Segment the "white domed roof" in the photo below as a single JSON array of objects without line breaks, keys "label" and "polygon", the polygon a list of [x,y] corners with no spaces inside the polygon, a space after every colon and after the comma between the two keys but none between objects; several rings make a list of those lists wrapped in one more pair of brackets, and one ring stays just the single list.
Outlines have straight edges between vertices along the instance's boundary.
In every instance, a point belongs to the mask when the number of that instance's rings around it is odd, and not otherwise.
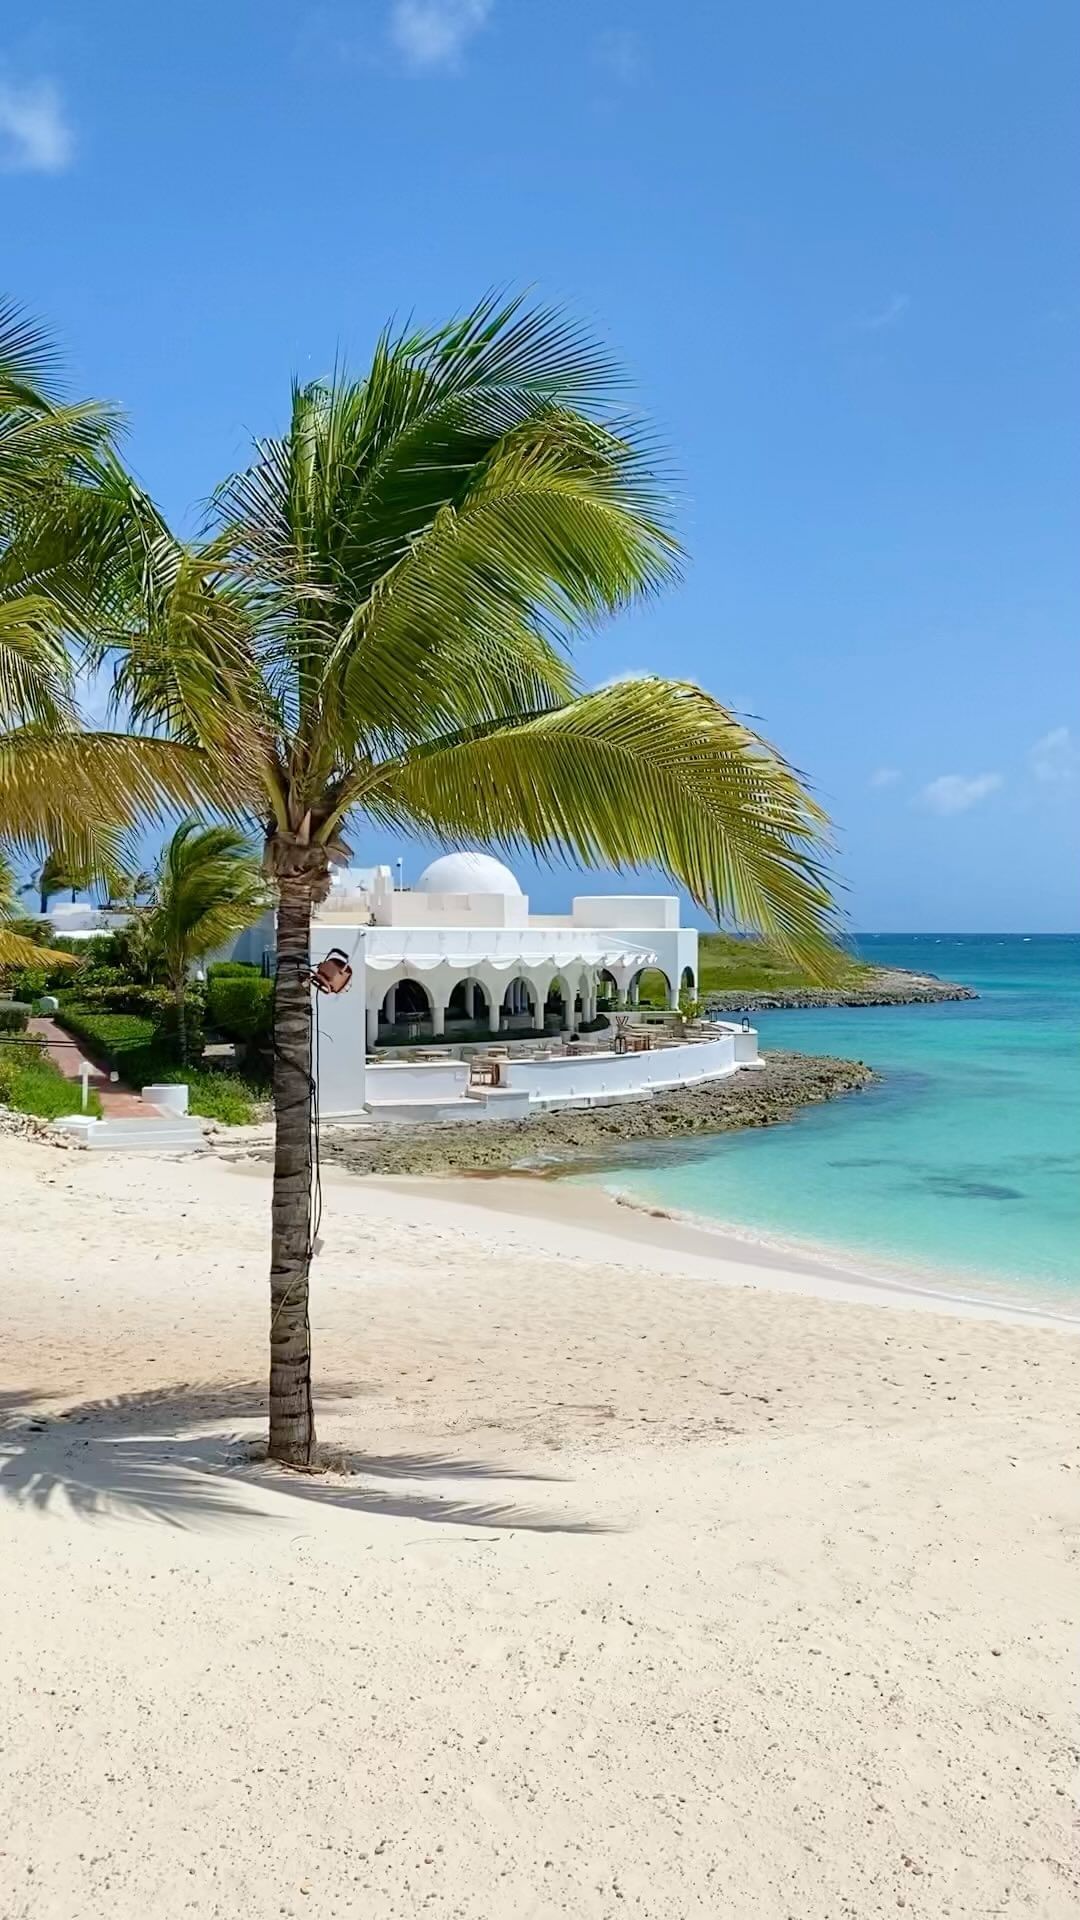
[{"label": "white domed roof", "polygon": [[439,857],[426,868],[416,883],[417,891],[432,894],[477,894],[521,896],[522,890],[511,870],[492,856],[476,851],[460,851]]}]

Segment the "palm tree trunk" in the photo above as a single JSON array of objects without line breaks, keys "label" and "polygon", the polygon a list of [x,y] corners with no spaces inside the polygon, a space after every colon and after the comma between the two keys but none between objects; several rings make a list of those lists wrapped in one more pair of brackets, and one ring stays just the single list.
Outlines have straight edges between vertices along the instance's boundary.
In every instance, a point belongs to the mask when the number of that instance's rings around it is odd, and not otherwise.
[{"label": "palm tree trunk", "polygon": [[273,1019],[275,1140],[272,1215],[269,1457],[296,1466],[313,1465],[315,1450],[308,1299],[310,1261],[312,1154],[311,1121],[311,995],[308,983],[311,904],[310,885],[282,876],[279,883],[275,995]]},{"label": "palm tree trunk", "polygon": [[181,1065],[186,1067],[188,1054],[187,1039],[185,985],[183,978],[178,978],[174,990],[176,1014],[176,1030],[177,1046]]}]

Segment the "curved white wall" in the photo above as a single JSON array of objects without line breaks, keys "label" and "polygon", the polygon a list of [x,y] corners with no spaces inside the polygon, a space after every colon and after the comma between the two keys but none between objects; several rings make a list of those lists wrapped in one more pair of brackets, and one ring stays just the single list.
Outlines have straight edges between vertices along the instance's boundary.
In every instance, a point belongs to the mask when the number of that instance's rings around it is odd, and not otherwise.
[{"label": "curved white wall", "polygon": [[544,1058],[511,1060],[502,1080],[514,1089],[527,1088],[533,1100],[547,1105],[575,1099],[618,1096],[694,1083],[732,1073],[736,1069],[735,1035],[729,1032],[713,1040],[622,1054],[602,1052]]},{"label": "curved white wall", "polygon": [[[715,1039],[634,1053],[592,1052],[572,1056],[516,1057],[501,1061],[500,1088],[528,1095],[530,1102],[539,1106],[563,1104],[575,1100],[623,1097],[727,1076],[737,1069],[738,1042],[757,1038],[726,1027]],[[447,1102],[463,1099],[469,1083],[469,1067],[465,1061],[377,1064],[366,1067],[366,1103],[374,1109],[409,1102]]]}]

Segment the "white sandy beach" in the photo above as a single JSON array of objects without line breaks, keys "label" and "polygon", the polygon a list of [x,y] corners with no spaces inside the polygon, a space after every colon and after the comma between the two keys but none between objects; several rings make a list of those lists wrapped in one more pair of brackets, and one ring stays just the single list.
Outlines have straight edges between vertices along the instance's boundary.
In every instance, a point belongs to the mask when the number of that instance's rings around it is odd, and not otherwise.
[{"label": "white sandy beach", "polygon": [[1080,1344],[1071,1330],[964,1312],[730,1245],[551,1186],[332,1182],[312,1300],[321,1437],[354,1471],[317,1478],[277,1475],[247,1458],[262,1421],[269,1190],[265,1168],[83,1156],[0,1138],[6,1297],[0,1359],[0,1605],[4,1626],[0,1913],[8,1920],[271,1920],[275,1915],[608,1920],[877,1920],[878,1915],[1059,1917],[1074,1913],[1072,1662]]}]

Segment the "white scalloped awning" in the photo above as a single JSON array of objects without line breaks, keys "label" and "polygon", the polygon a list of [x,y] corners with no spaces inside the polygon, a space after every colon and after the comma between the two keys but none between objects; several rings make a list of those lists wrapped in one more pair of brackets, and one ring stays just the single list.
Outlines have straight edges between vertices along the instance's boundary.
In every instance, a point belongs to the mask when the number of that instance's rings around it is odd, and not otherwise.
[{"label": "white scalloped awning", "polygon": [[557,972],[576,965],[604,968],[633,965],[639,968],[657,965],[657,954],[636,948],[628,952],[620,949],[601,952],[503,956],[485,955],[476,953],[457,955],[443,953],[425,954],[407,951],[367,953],[366,966],[374,971],[390,971],[402,965],[421,974],[443,967],[468,975],[483,967],[502,973],[550,968]]}]

